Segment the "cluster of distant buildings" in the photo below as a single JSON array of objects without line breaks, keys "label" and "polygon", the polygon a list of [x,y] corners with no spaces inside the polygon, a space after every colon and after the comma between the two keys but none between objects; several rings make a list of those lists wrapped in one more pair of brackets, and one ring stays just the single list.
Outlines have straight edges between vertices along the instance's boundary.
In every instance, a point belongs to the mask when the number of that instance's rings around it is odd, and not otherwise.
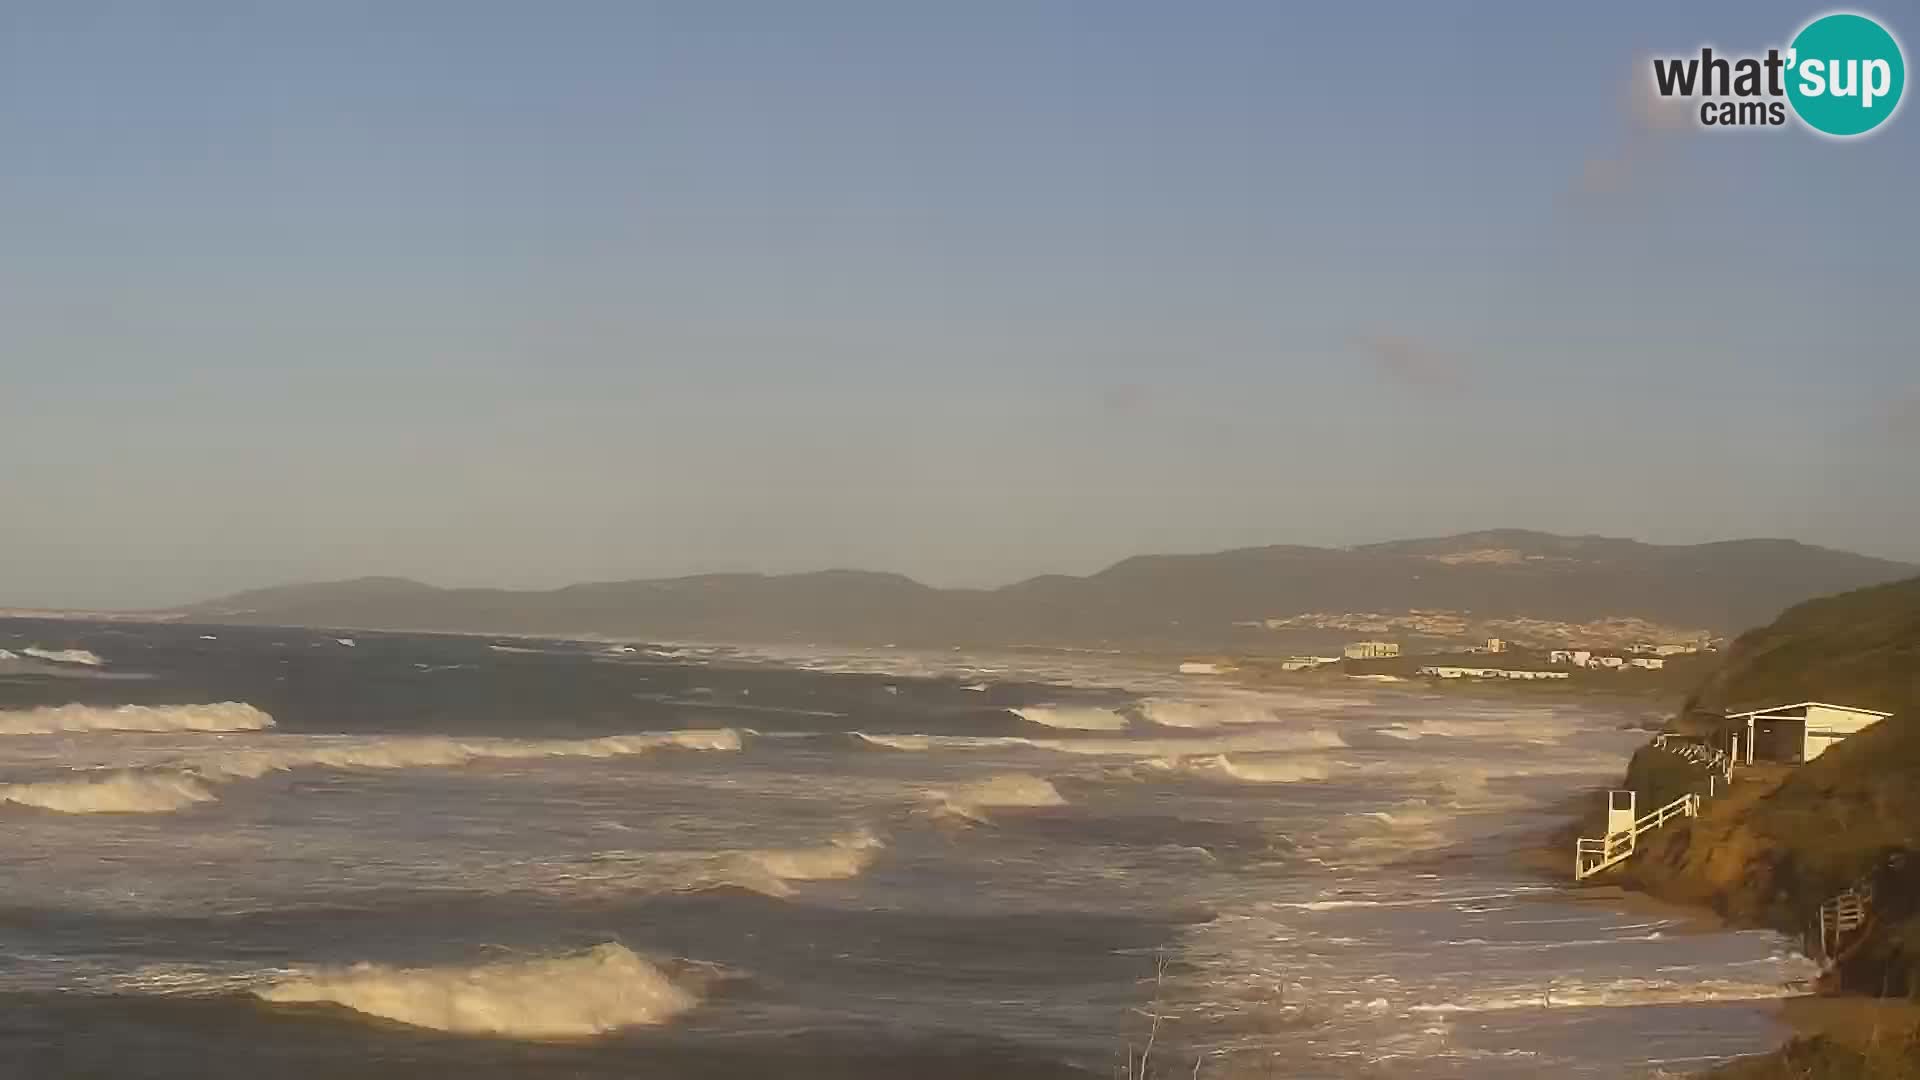
[{"label": "cluster of distant buildings", "polygon": [[[1424,677],[1444,679],[1504,679],[1525,681],[1570,679],[1573,669],[1594,670],[1659,670],[1664,668],[1668,657],[1699,651],[1694,645],[1641,643],[1630,646],[1621,654],[1571,648],[1548,650],[1544,655],[1548,668],[1460,664],[1431,664],[1420,667],[1416,673]],[[1484,644],[1466,649],[1467,653],[1508,654],[1511,645],[1501,638],[1488,638]],[[1350,647],[1347,656],[1354,657],[1353,649],[1360,646],[1372,656],[1382,643],[1362,642]],[[1398,647],[1394,646],[1391,655],[1398,655]]]},{"label": "cluster of distant buildings", "polygon": [[1417,673],[1422,676],[1445,679],[1486,678],[1501,678],[1517,680],[1562,680],[1571,678],[1571,672],[1491,667],[1477,667],[1453,665],[1427,665],[1419,668]]},{"label": "cluster of distant buildings", "polygon": [[1570,650],[1553,650],[1548,653],[1549,663],[1596,670],[1618,670],[1628,668],[1639,668],[1649,670],[1661,670],[1667,662],[1664,656],[1602,654],[1586,650]]},{"label": "cluster of distant buildings", "polygon": [[[1568,680],[1574,669],[1601,671],[1661,670],[1671,656],[1700,652],[1701,645],[1637,643],[1612,653],[1583,648],[1561,648],[1542,651],[1515,649],[1511,642],[1495,637],[1471,646],[1449,650],[1449,655],[1474,654],[1515,656],[1522,652],[1544,667],[1523,667],[1524,661],[1511,661],[1505,664],[1435,663],[1418,667],[1418,676],[1442,679]],[[1401,643],[1382,640],[1359,640],[1344,644],[1340,655],[1293,655],[1277,661],[1280,670],[1286,672],[1309,671],[1350,661],[1398,660],[1404,655]],[[1179,665],[1182,674],[1225,674],[1232,665],[1203,661],[1189,661]]]}]

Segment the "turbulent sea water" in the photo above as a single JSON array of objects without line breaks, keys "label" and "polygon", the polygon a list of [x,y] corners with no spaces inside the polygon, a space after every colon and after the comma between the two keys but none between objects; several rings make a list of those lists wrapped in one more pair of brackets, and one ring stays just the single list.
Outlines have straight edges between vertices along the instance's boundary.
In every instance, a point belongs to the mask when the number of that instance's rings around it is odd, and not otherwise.
[{"label": "turbulent sea water", "polygon": [[1808,973],[1787,942],[1767,933],[1704,933],[1586,898],[1518,868],[1513,853],[1556,824],[1568,795],[1614,778],[1638,736],[1597,706],[1468,700],[1401,689],[1251,692],[1157,674],[1094,655],[843,655],[175,626],[14,622],[0,628],[0,1075],[28,1077],[953,1077],[1115,1077],[1150,1044],[1152,1075],[1205,1077],[1636,1076],[1767,1048],[1780,1038],[1766,1004]]}]

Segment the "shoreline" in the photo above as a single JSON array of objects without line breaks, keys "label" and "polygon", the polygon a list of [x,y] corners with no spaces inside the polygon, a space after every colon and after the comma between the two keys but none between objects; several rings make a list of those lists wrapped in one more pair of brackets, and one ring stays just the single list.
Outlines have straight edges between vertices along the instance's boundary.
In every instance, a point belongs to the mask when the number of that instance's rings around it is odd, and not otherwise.
[{"label": "shoreline", "polygon": [[[1834,1080],[1861,1076],[1867,1059],[1881,1053],[1898,1059],[1912,1034],[1920,1029],[1920,1001],[1876,997],[1855,993],[1822,993],[1809,988],[1808,992],[1750,1003],[1771,1013],[1788,1035],[1770,1051],[1731,1058],[1686,1074],[1698,1080]],[[1591,885],[1570,879],[1571,847],[1586,811],[1603,788],[1596,787],[1569,794],[1554,810],[1565,817],[1564,825],[1510,852],[1512,864],[1558,886],[1557,895],[1563,900],[1607,906],[1628,913],[1675,920],[1677,933],[1711,933],[1775,928],[1733,920],[1707,904],[1665,898],[1614,878]]]}]

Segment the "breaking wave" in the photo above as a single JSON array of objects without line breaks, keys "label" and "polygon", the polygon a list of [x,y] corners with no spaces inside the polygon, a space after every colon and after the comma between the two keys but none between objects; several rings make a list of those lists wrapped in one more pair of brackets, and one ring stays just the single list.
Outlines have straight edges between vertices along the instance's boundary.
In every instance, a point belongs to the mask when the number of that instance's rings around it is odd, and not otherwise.
[{"label": "breaking wave", "polygon": [[1545,719],[1524,716],[1452,717],[1423,718],[1403,722],[1377,732],[1383,735],[1408,741],[1431,737],[1498,740],[1516,742],[1540,742],[1557,741],[1579,730],[1576,726],[1549,713]]},{"label": "breaking wave", "polygon": [[273,1004],[326,1003],[413,1026],[454,1033],[533,1039],[585,1038],[633,1026],[660,1024],[693,1007],[698,999],[649,962],[619,944],[607,943],[575,955],[462,967],[407,969],[365,963],[342,971],[306,973],[282,980],[256,993]]},{"label": "breaking wave", "polygon": [[209,785],[305,768],[388,769],[460,766],[474,761],[579,757],[604,758],[643,753],[666,747],[702,750],[739,750],[742,744],[739,733],[728,728],[573,740],[524,740],[502,739],[464,741],[440,737],[379,738],[342,745],[272,747],[223,750],[185,759],[166,769],[105,771],[46,781],[0,785],[0,800],[69,813],[157,813],[177,810],[218,798]]},{"label": "breaking wave", "polygon": [[1017,715],[1030,722],[1057,729],[1099,731],[1121,731],[1129,726],[1128,718],[1113,710],[1093,707],[1040,706],[1028,706],[1011,710]]},{"label": "breaking wave", "polygon": [[1015,736],[941,736],[918,734],[873,734],[862,732],[854,732],[855,737],[863,743],[887,749],[903,751],[924,751],[936,749],[982,749],[1030,746],[1035,744],[1030,740]]},{"label": "breaking wave", "polygon": [[1217,767],[1221,772],[1237,780],[1261,783],[1288,783],[1325,780],[1331,775],[1329,765],[1322,761],[1296,759],[1266,760],[1242,758],[1237,760],[1224,754],[1216,758]]},{"label": "breaking wave", "polygon": [[52,662],[98,667],[104,664],[103,658],[90,651],[81,649],[48,650],[35,645],[21,650],[25,655]]},{"label": "breaking wave", "polygon": [[951,792],[931,792],[943,811],[970,820],[981,822],[987,821],[986,812],[995,809],[1039,808],[1065,806],[1067,801],[1049,781],[1025,774],[1006,774],[961,787]]},{"label": "breaking wave", "polygon": [[164,813],[215,800],[216,796],[199,779],[180,773],[140,773],[123,769],[96,775],[38,782],[0,785],[0,800],[65,813]]},{"label": "breaking wave", "polygon": [[1238,752],[1326,750],[1344,748],[1347,744],[1338,733],[1319,729],[1283,729],[1265,727],[1236,734],[1158,739],[1091,738],[1073,739],[1038,739],[1030,741],[1031,745],[1044,749],[1073,754],[1159,758],[1204,756]]},{"label": "breaking wave", "polygon": [[972,736],[852,733],[863,744],[897,751],[970,750],[1029,748],[1076,755],[1146,759],[1161,768],[1183,768],[1205,759],[1218,759],[1224,755],[1336,750],[1348,745],[1337,732],[1315,729],[1300,730],[1264,727],[1239,733],[1170,738],[1090,737],[1053,739],[1016,736]]},{"label": "breaking wave", "polygon": [[159,706],[126,705],[115,707],[101,707],[76,704],[16,711],[0,711],[0,734],[11,735],[90,732],[235,732],[264,730],[275,725],[271,717],[253,706],[235,701],[206,704]]},{"label": "breaking wave", "polygon": [[1186,773],[1201,776],[1223,777],[1237,781],[1257,783],[1288,783],[1325,780],[1332,776],[1333,766],[1327,760],[1316,758],[1235,758],[1227,754],[1215,754],[1196,757],[1166,756],[1149,759],[1145,764],[1149,770]]},{"label": "breaking wave", "polygon": [[737,751],[743,744],[739,733],[731,728],[638,735],[621,735],[582,740],[460,739],[433,736],[377,738],[340,745],[305,745],[288,747],[226,750],[192,759],[189,768],[210,779],[257,778],[271,772],[318,767],[334,768],[393,769],[458,766],[476,761],[572,757],[607,758],[637,754],[668,747],[698,750]]},{"label": "breaking wave", "polygon": [[1140,704],[1139,709],[1144,719],[1157,726],[1190,729],[1205,729],[1231,724],[1255,724],[1272,723],[1278,719],[1271,706],[1246,702],[1203,702],[1160,700],[1149,700]]},{"label": "breaking wave", "polygon": [[790,882],[844,880],[858,876],[874,862],[885,843],[870,831],[863,829],[835,838],[825,845],[787,849],[773,849],[742,853],[733,857],[732,865],[724,876],[725,883],[740,885],[772,896],[786,896],[792,893]]}]

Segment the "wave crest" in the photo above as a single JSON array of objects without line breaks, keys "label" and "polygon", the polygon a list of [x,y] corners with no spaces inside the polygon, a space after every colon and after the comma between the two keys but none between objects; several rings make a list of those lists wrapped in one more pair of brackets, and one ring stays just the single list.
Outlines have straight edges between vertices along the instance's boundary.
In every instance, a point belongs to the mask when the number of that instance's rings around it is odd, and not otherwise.
[{"label": "wave crest", "polygon": [[53,650],[32,646],[21,650],[25,655],[56,663],[74,664],[95,667],[102,666],[105,662],[100,656],[88,650],[82,649],[69,649]]},{"label": "wave crest", "polygon": [[1010,710],[1022,719],[1051,728],[1070,730],[1121,731],[1129,726],[1129,719],[1114,710],[1092,707],[1045,706],[1029,706]]},{"label": "wave crest", "polygon": [[479,740],[467,742],[441,737],[378,738],[344,744],[229,749],[188,758],[166,769],[105,771],[45,781],[0,785],[0,800],[69,813],[131,812],[160,813],[218,799],[209,785],[264,776],[269,773],[316,767],[378,769],[457,766],[484,759],[529,759],[563,757],[603,758],[642,753],[665,747],[707,750],[738,750],[742,745],[739,733],[729,728],[574,740]]},{"label": "wave crest", "polygon": [[834,838],[827,844],[812,847],[762,850],[737,854],[730,859],[730,865],[722,877],[723,883],[738,885],[772,896],[789,896],[793,891],[790,882],[842,880],[856,877],[867,869],[885,846],[883,841],[869,830],[863,829]]},{"label": "wave crest", "polygon": [[249,704],[232,701],[206,704],[155,706],[131,705],[104,707],[73,704],[14,711],[0,711],[0,734],[11,735],[92,732],[235,732],[264,730],[275,726],[271,716]]},{"label": "wave crest", "polygon": [[505,760],[568,757],[605,758],[632,755],[667,747],[697,750],[738,751],[743,744],[739,733],[731,728],[641,735],[622,735],[580,740],[459,739],[432,736],[379,738],[350,744],[226,750],[195,759],[191,766],[196,773],[215,779],[257,778],[271,772],[317,767],[379,769],[459,766],[479,760]]},{"label": "wave crest", "polygon": [[1144,719],[1156,726],[1189,729],[1206,729],[1231,724],[1262,724],[1275,722],[1278,718],[1270,705],[1247,702],[1202,702],[1152,699],[1141,703],[1139,709]]},{"label": "wave crest", "polygon": [[1037,808],[1064,806],[1068,802],[1048,780],[1024,774],[1006,774],[964,786],[951,792],[933,792],[933,796],[945,812],[974,821],[986,821],[986,811],[997,809]]},{"label": "wave crest", "polygon": [[118,770],[100,775],[48,781],[0,785],[0,800],[65,813],[164,813],[215,800],[216,796],[199,779],[179,773],[146,773]]},{"label": "wave crest", "polygon": [[1331,775],[1328,765],[1324,761],[1293,759],[1265,760],[1246,758],[1237,759],[1223,753],[1216,760],[1217,766],[1222,773],[1237,780],[1260,783],[1287,783],[1325,780]]},{"label": "wave crest", "polygon": [[1337,732],[1315,729],[1262,727],[1232,734],[1200,735],[1183,738],[1095,738],[1030,740],[1030,745],[1058,752],[1083,755],[1159,758],[1194,757],[1232,753],[1331,750],[1348,746]]},{"label": "wave crest", "polygon": [[369,963],[330,973],[308,973],[285,979],[257,992],[260,998],[273,1003],[326,1003],[413,1026],[455,1033],[535,1039],[584,1038],[632,1026],[660,1024],[696,1005],[697,998],[648,961],[619,944],[607,943],[575,955],[464,967],[404,969]]}]

